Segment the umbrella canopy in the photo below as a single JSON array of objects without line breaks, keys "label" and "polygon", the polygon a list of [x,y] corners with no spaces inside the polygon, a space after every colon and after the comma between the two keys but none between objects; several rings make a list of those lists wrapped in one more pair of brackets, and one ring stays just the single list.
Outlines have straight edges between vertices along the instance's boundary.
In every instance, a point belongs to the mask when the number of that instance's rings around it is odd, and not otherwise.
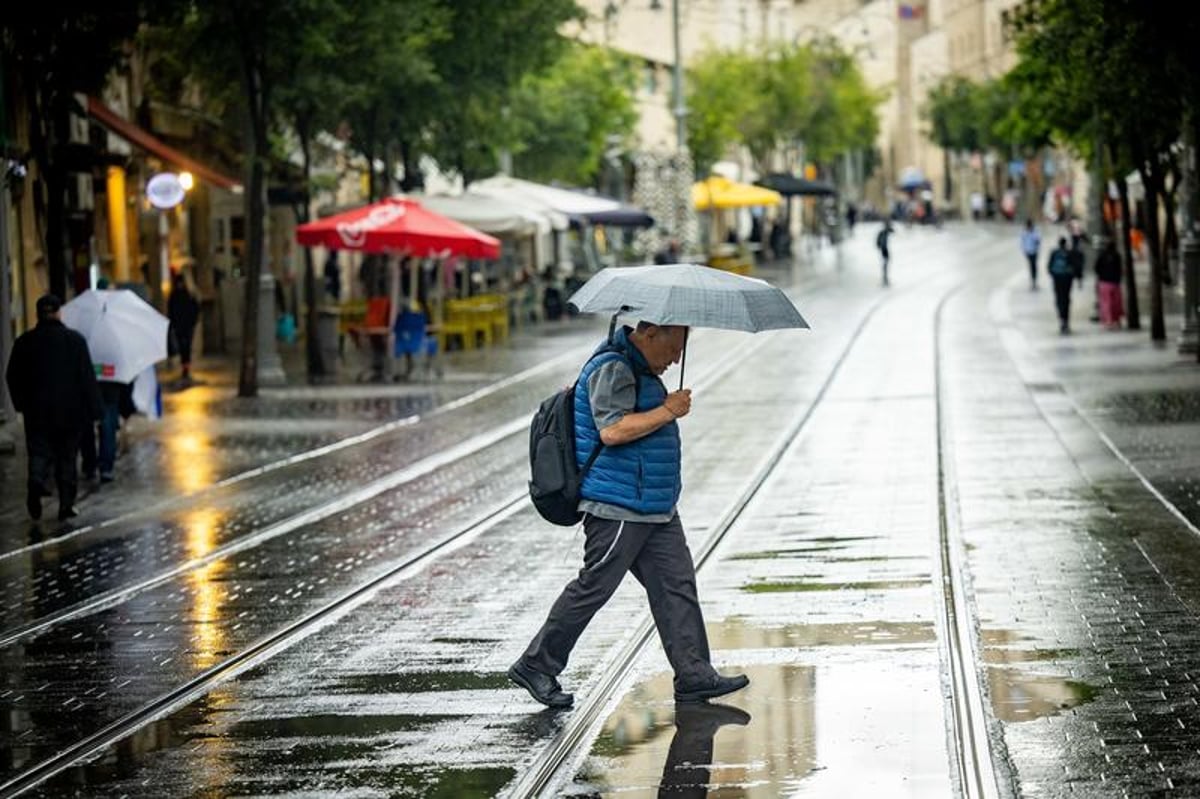
[{"label": "umbrella canopy", "polygon": [[545,216],[518,206],[511,205],[485,195],[464,193],[459,195],[413,195],[423,206],[434,212],[469,226],[484,233],[495,236],[519,237],[549,232],[551,228],[549,220]]},{"label": "umbrella canopy", "polygon": [[901,170],[898,182],[899,188],[906,191],[910,191],[921,189],[931,188],[931,184],[920,169],[916,167],[910,166]]},{"label": "umbrella canopy", "polygon": [[695,209],[701,211],[713,209],[723,209],[762,206],[773,206],[781,203],[782,197],[778,192],[758,186],[736,182],[722,176],[714,175],[702,181],[695,183],[692,188],[692,198]]},{"label": "umbrella canopy", "polygon": [[610,201],[617,205],[614,209],[607,211],[599,211],[588,214],[589,221],[594,224],[612,227],[624,227],[633,228],[654,226],[655,218],[640,208],[588,190],[571,189],[570,191],[589,197]]},{"label": "umbrella canopy", "polygon": [[113,290],[89,290],[62,306],[61,313],[64,324],[82,334],[86,340],[98,379],[122,383],[132,382],[143,370],[168,357],[167,347],[168,319],[129,289]]},{"label": "umbrella canopy", "polygon": [[776,329],[810,327],[783,291],[763,281],[695,264],[671,264],[605,268],[594,276],[570,298],[569,303],[582,312],[620,313],[658,324],[716,328],[754,332]]},{"label": "umbrella canopy", "polygon": [[546,185],[502,175],[471,183],[471,191],[510,198],[547,207],[566,215],[576,227],[583,223],[630,227],[647,226],[654,221],[643,211],[613,199],[585,192]]},{"label": "umbrella canopy", "polygon": [[304,246],[322,246],[337,250],[352,250],[371,253],[390,252],[403,252],[419,258],[435,256],[445,252],[470,258],[498,258],[501,244],[497,239],[426,209],[418,202],[408,198],[390,197],[376,203],[298,226],[296,230],[297,241]]},{"label": "umbrella canopy", "polygon": [[822,181],[815,181],[809,180],[784,173],[772,173],[757,182],[757,185],[776,191],[785,196],[832,196],[837,194],[836,189],[832,184]]}]

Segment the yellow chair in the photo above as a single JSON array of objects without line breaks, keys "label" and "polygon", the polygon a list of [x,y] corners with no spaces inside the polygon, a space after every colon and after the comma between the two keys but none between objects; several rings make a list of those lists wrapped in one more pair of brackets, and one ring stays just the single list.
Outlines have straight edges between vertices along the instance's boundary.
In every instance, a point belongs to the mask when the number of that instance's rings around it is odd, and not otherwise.
[{"label": "yellow chair", "polygon": [[[481,314],[479,304],[468,300],[455,299],[447,301],[444,328],[449,328],[462,337],[464,349],[472,349],[481,338],[484,346],[490,346],[492,341],[492,328],[486,312]],[[444,336],[449,331],[443,330]]]}]

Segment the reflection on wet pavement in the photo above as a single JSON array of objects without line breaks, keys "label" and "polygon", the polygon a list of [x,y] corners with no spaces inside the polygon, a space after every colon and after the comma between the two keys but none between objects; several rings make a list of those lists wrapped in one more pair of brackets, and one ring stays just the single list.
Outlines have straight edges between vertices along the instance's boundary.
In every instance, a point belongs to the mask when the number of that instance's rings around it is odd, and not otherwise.
[{"label": "reflection on wet pavement", "polygon": [[1033,674],[1013,668],[1002,668],[992,667],[987,670],[987,681],[992,710],[996,717],[1003,721],[1012,722],[1027,721],[1055,714],[1092,700],[1099,693],[1099,689],[1085,683],[1053,676]]},{"label": "reflection on wet pavement", "polygon": [[[725,657],[722,670],[746,672],[751,686],[710,706],[675,705],[670,673],[661,673],[635,684],[608,718],[588,757],[564,795],[652,797],[662,795],[763,797],[903,796],[941,798],[951,794],[940,731],[942,714],[937,678],[915,653],[889,657],[885,680],[879,664],[843,652],[827,656],[798,654],[793,661],[743,666]],[[926,729],[935,731],[933,740],[923,740]]]}]

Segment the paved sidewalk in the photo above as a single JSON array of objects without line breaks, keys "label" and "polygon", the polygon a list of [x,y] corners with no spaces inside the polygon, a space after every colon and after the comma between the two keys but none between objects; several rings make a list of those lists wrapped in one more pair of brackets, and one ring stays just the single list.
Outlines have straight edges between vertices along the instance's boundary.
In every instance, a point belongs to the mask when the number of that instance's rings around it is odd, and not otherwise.
[{"label": "paved sidewalk", "polygon": [[[1049,292],[1030,292],[1023,277],[1006,279],[1002,269],[996,281],[976,283],[946,305],[946,338],[962,345],[948,348],[948,431],[953,443],[959,503],[978,628],[977,653],[990,701],[991,729],[1001,779],[1019,796],[1115,796],[1194,795],[1200,788],[1197,745],[1200,654],[1193,635],[1200,617],[1200,510],[1195,494],[1197,447],[1200,441],[1200,369],[1170,348],[1152,347],[1147,331],[1109,332],[1089,324],[1090,302],[1074,302],[1071,336],[1059,335]],[[1178,331],[1177,308],[1169,297],[1168,330]]]}]

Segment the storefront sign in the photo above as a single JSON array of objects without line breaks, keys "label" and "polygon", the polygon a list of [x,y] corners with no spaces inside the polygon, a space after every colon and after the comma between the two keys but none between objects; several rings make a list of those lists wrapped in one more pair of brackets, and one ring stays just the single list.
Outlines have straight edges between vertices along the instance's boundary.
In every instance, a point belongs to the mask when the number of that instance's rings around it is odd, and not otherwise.
[{"label": "storefront sign", "polygon": [[168,210],[180,204],[186,195],[186,191],[178,176],[174,173],[158,173],[150,178],[146,186],[146,196],[151,205],[161,210]]}]

